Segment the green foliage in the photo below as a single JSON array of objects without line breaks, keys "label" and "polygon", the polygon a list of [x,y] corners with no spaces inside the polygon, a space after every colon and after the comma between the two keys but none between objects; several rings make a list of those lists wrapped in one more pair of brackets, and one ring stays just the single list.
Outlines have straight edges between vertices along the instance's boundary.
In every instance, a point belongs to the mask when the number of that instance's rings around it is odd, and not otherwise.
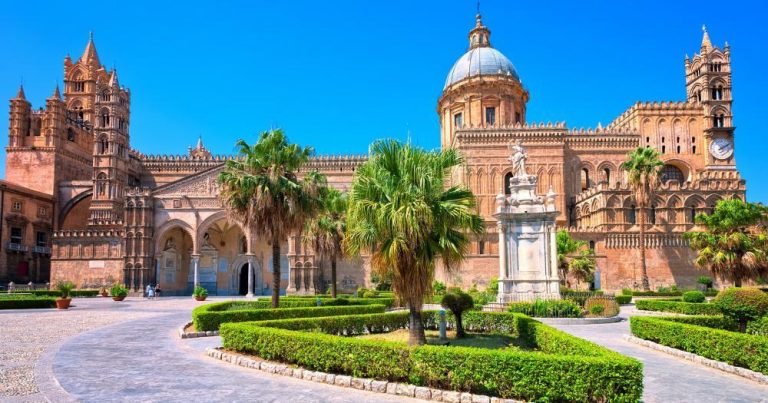
[{"label": "green foliage", "polygon": [[382,313],[385,309],[383,305],[325,306],[318,307],[286,308],[247,309],[233,310],[215,310],[210,307],[217,304],[209,304],[197,308],[192,312],[193,322],[196,329],[200,331],[218,330],[222,323],[266,320],[273,319],[293,318],[327,316],[373,313]]},{"label": "green foliage", "polygon": [[632,299],[632,295],[616,295],[615,298],[616,302],[621,305],[631,303]]},{"label": "green foliage", "polygon": [[373,271],[381,275],[391,271],[393,289],[399,300],[411,307],[414,327],[411,331],[411,341],[422,344],[426,342],[424,331],[419,327],[421,303],[430,295],[436,261],[441,261],[448,270],[457,268],[468,252],[472,235],[485,232],[484,220],[476,213],[476,201],[472,191],[463,186],[449,186],[451,173],[463,166],[464,160],[455,148],[432,152],[393,140],[381,140],[373,143],[370,148],[369,159],[357,168],[350,189],[345,246],[349,254],[357,255],[362,251],[370,252]]},{"label": "green foliage", "polygon": [[597,291],[572,291],[565,293],[561,293],[561,297],[566,300],[570,300],[579,304],[582,308],[586,301],[590,298],[596,296],[602,296],[603,292],[599,290]]},{"label": "green foliage", "polygon": [[[30,295],[45,297],[45,296],[54,297],[61,297],[61,292],[57,290],[33,290],[29,291],[16,291],[5,294],[32,294]],[[69,294],[70,297],[94,297],[98,295],[99,291],[97,290],[90,290],[82,289],[80,290],[71,290]]]},{"label": "green foliage", "polygon": [[632,335],[667,346],[683,350],[712,359],[766,374],[768,374],[768,338],[764,337],[680,322],[675,318],[634,316],[629,319]]},{"label": "green foliage", "polygon": [[56,288],[60,294],[60,298],[65,299],[69,299],[72,291],[75,287],[74,283],[70,281],[60,281],[56,284]]},{"label": "green foliage", "polygon": [[208,293],[207,289],[199,285],[196,285],[191,296],[201,298],[209,296],[208,295]]},{"label": "green foliage", "polygon": [[456,320],[456,327],[457,337],[461,338],[465,336],[464,330],[462,324],[462,316],[465,311],[473,308],[474,304],[474,300],[469,294],[462,292],[455,293],[451,292],[443,296],[441,303],[442,307],[451,311]]},{"label": "green foliage", "polygon": [[[619,314],[619,305],[613,298],[605,296],[593,296],[586,300],[584,307],[592,316],[603,317],[613,317]],[[596,309],[600,312],[595,312],[595,307],[599,307],[603,309]]]},{"label": "green foliage", "polygon": [[687,291],[682,294],[682,299],[684,302],[693,303],[701,303],[705,302],[706,298],[705,294],[703,292],[699,291]]},{"label": "green foliage", "polygon": [[331,187],[323,186],[319,192],[319,209],[307,220],[303,233],[303,237],[313,248],[319,259],[329,259],[331,264],[331,294],[335,299],[337,295],[336,284],[336,261],[344,256],[342,245],[346,230],[347,195]]},{"label": "green foliage", "polygon": [[583,316],[581,306],[574,302],[569,300],[537,300],[534,302],[517,302],[509,304],[507,308],[508,312],[521,313],[529,316],[547,318],[579,318]]},{"label": "green foliage", "polygon": [[126,297],[128,294],[129,290],[121,284],[117,283],[116,283],[111,287],[110,291],[110,295],[114,297]]},{"label": "green foliage", "polygon": [[41,297],[29,295],[16,295],[12,294],[5,294],[0,297],[0,310],[5,309],[28,309],[51,308],[57,307],[56,306],[55,298],[51,297]]},{"label": "green foliage", "polygon": [[574,240],[566,230],[559,230],[556,235],[558,268],[560,277],[562,283],[566,285],[566,279],[569,274],[579,281],[586,282],[592,281],[596,265],[593,251],[589,250],[586,241]]},{"label": "green foliage", "polygon": [[[394,312],[383,314],[359,315],[224,324],[221,328],[222,342],[225,348],[251,353],[267,359],[277,360],[313,370],[413,384],[437,388],[534,401],[602,401],[635,402],[642,396],[642,366],[639,362],[552,328],[519,314],[470,311],[465,314],[467,328],[487,332],[501,331],[523,338],[541,352],[527,352],[515,350],[493,350],[465,347],[425,346],[407,346],[403,344],[337,336],[331,334],[354,335],[385,332],[408,327],[408,312]],[[426,327],[435,329],[437,312],[428,311],[424,313]]]},{"label": "green foliage", "polygon": [[434,281],[432,285],[433,294],[438,295],[443,295],[447,292],[446,286],[445,284],[439,281]]},{"label": "green foliage", "polygon": [[486,292],[494,296],[498,296],[499,283],[498,278],[494,277],[490,279]]},{"label": "green foliage", "polygon": [[721,291],[713,302],[722,312],[724,315],[733,319],[739,323],[741,331],[745,331],[747,322],[756,320],[768,313],[768,295],[755,288],[739,288],[733,287]]},{"label": "green foliage", "polygon": [[374,290],[367,290],[369,291],[365,291],[362,296],[364,298],[374,298],[378,297],[378,292]]},{"label": "green foliage", "polygon": [[756,279],[768,274],[768,238],[763,227],[759,225],[765,218],[768,209],[764,206],[757,204],[745,202],[739,199],[732,199],[719,201],[711,215],[703,214],[696,215],[696,224],[705,227],[704,231],[689,232],[685,234],[690,243],[691,248],[697,252],[696,265],[709,270],[715,275],[734,282],[737,287],[741,286],[742,280]]},{"label": "green foliage", "polygon": [[706,286],[707,289],[712,288],[713,284],[713,279],[707,276],[701,276],[697,278],[697,283]]},{"label": "green foliage", "polygon": [[622,288],[621,292],[623,296],[624,295],[627,295],[632,296],[633,294],[633,290],[628,288]]},{"label": "green foliage", "polygon": [[376,273],[371,273],[371,282],[375,284],[375,289],[379,291],[391,291],[392,287],[392,271],[388,271],[383,274],[385,275],[380,275]]},{"label": "green foliage", "polygon": [[635,300],[635,306],[637,310],[658,311],[676,313],[690,315],[718,315],[722,313],[716,305],[708,303],[691,303],[674,300],[659,300],[644,299],[640,300]]},{"label": "green foliage", "polygon": [[768,315],[760,319],[752,321],[747,324],[746,331],[749,334],[767,337],[768,339]]}]

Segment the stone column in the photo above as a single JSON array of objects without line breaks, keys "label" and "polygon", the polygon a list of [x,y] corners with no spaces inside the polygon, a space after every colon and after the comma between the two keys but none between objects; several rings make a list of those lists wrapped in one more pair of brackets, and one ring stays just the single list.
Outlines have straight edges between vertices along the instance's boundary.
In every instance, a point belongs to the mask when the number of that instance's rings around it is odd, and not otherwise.
[{"label": "stone column", "polygon": [[248,298],[254,298],[253,288],[254,290],[254,268],[253,270],[254,262],[254,255],[250,254],[247,255],[248,267],[248,290],[246,296]]},{"label": "stone column", "polygon": [[190,257],[192,257],[194,274],[193,277],[193,287],[195,287],[199,285],[199,272],[198,274],[199,265],[200,255],[196,254],[194,254]]}]

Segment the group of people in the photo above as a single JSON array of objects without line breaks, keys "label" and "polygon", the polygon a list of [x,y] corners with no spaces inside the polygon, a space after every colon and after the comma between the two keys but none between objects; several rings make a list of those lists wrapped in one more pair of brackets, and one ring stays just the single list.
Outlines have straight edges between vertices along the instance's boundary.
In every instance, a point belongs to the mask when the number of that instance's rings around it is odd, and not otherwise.
[{"label": "group of people", "polygon": [[155,299],[160,297],[161,291],[160,284],[158,283],[153,288],[152,284],[148,284],[146,290],[145,297],[149,299]]}]

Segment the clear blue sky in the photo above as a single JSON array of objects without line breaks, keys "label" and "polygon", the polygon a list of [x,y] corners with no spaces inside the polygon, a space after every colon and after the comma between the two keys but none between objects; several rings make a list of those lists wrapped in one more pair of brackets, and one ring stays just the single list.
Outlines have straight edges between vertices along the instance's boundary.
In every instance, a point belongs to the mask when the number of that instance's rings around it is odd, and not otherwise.
[{"label": "clear blue sky", "polygon": [[[213,153],[231,154],[236,138],[253,139],[258,132],[276,125],[285,128],[292,141],[314,146],[318,153],[364,153],[372,140],[383,137],[407,138],[429,149],[440,146],[436,103],[451,65],[467,48],[466,34],[474,23],[475,1],[348,1],[168,2],[114,1],[85,8],[65,2],[8,2],[0,15],[0,97],[12,99],[22,78],[28,99],[38,108],[62,80],[64,56],[69,52],[75,60],[81,54],[92,29],[102,63],[118,67],[120,81],[132,90],[131,146],[147,154],[184,153],[200,134]],[[483,0],[481,8],[485,23],[492,31],[492,44],[511,59],[532,96],[528,106],[528,121],[566,121],[570,127],[592,127],[609,122],[637,100],[682,100],[685,94],[683,57],[699,50],[702,24],[707,24],[713,42],[720,46],[727,40],[732,46],[737,165],[748,182],[748,199],[768,203],[768,176],[764,172],[765,95],[768,89],[764,75],[768,61],[765,8],[754,1],[588,1],[578,2]],[[7,133],[7,119],[1,118],[0,132]],[[5,147],[8,136],[2,135],[0,146]]]}]

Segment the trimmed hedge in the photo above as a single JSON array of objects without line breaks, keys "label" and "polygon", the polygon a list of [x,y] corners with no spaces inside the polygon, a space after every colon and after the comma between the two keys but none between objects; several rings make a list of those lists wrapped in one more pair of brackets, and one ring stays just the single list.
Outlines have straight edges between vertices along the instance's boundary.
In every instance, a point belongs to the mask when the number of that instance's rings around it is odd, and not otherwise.
[{"label": "trimmed hedge", "polygon": [[[322,306],[358,305],[384,305],[388,308],[392,308],[395,302],[395,298],[389,297],[363,298],[347,297],[346,296],[334,299],[328,296],[318,295],[312,296],[296,296],[280,297],[280,304],[282,307],[284,301],[291,303],[294,302],[303,306],[317,306],[316,302],[319,298]],[[271,301],[271,299],[259,299],[260,302],[267,301]]]},{"label": "trimmed hedge", "polygon": [[[40,290],[22,291],[20,290],[11,292],[8,294],[30,294],[35,296],[48,297],[61,297],[61,292],[57,290]],[[99,290],[72,290],[70,293],[70,297],[94,297],[99,295]]]},{"label": "trimmed hedge", "polygon": [[49,297],[4,297],[0,299],[0,309],[29,309],[52,308],[56,308],[55,298]]},{"label": "trimmed hedge", "polygon": [[[657,297],[678,297],[682,296],[684,291],[668,291],[664,292],[654,291],[642,291],[632,290],[630,294],[634,296]],[[711,289],[703,292],[707,296],[716,296],[719,291],[717,290]]]},{"label": "trimmed hedge", "polygon": [[222,323],[231,322],[257,321],[271,319],[294,318],[374,313],[382,313],[386,308],[382,305],[366,305],[315,307],[285,308],[270,309],[215,310],[228,302],[215,304],[204,305],[194,309],[192,315],[195,328],[199,331],[207,331],[218,330]]},{"label": "trimmed hedge", "polygon": [[[352,335],[390,331],[408,327],[408,312],[400,311],[380,314],[295,319],[242,323],[226,323],[221,326],[222,341],[225,348],[255,354],[261,357],[299,365],[312,370],[410,383],[419,385],[512,398],[541,401],[603,401],[636,402],[641,398],[643,376],[640,362],[542,324],[524,315],[514,313],[469,311],[463,318],[468,330],[503,331],[522,338],[540,351],[535,352],[443,346],[408,346],[402,343],[334,336],[338,334]],[[438,312],[426,310],[423,315],[426,328],[436,329]]]},{"label": "trimmed hedge", "polygon": [[761,336],[768,337],[768,315],[758,320],[752,321],[747,324],[746,332],[750,334]]},{"label": "trimmed hedge", "polygon": [[640,338],[648,340],[667,346],[683,350],[715,360],[763,373],[768,375],[768,338],[761,336],[747,334],[692,324],[682,323],[674,318],[632,316],[629,320],[632,334]]},{"label": "trimmed hedge", "polygon": [[614,297],[616,298],[615,299],[618,304],[630,304],[632,299],[632,295],[618,295]]},{"label": "trimmed hedge", "polygon": [[710,303],[689,303],[676,300],[635,300],[635,308],[639,310],[658,311],[676,313],[691,315],[720,315],[721,311],[714,305]]}]

